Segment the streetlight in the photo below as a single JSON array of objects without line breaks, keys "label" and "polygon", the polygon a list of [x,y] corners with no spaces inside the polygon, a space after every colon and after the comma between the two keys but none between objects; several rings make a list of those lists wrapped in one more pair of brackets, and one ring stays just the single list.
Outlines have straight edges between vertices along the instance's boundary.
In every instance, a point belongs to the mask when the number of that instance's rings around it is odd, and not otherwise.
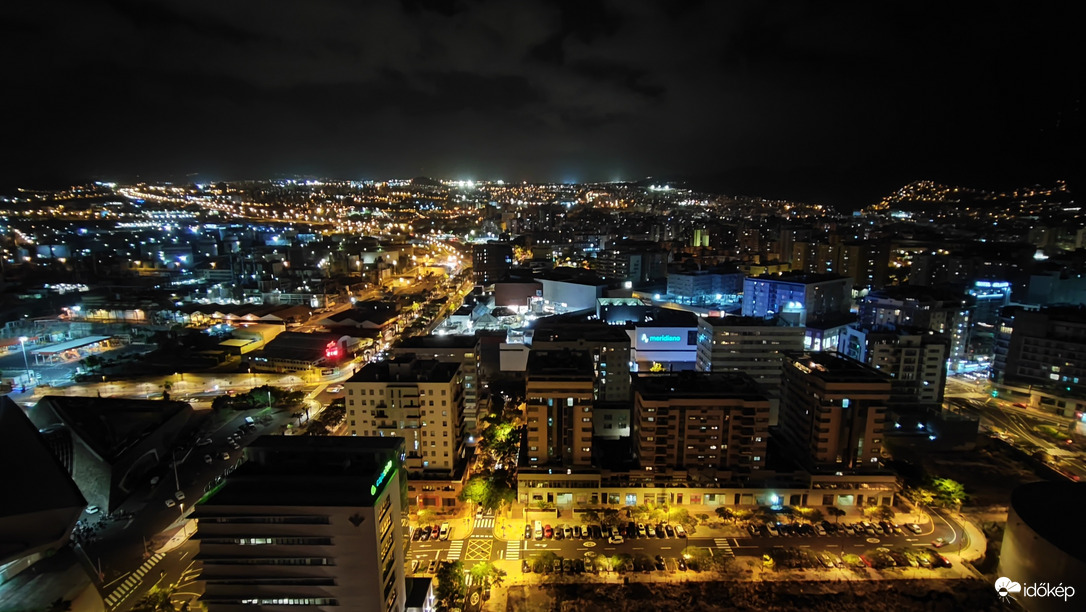
[{"label": "streetlight", "polygon": [[30,339],[25,336],[21,336],[17,339],[19,339],[21,346],[27,378],[27,385],[29,385],[32,377],[29,365],[25,348],[25,343]]}]

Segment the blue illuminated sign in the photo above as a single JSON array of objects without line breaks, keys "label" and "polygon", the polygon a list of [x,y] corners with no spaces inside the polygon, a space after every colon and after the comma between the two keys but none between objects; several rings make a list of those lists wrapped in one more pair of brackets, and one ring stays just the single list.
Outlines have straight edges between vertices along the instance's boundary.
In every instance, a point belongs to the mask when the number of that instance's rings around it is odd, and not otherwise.
[{"label": "blue illuminated sign", "polygon": [[654,342],[679,342],[683,339],[679,336],[666,334],[649,336],[650,335],[644,333],[640,336],[643,343]]}]

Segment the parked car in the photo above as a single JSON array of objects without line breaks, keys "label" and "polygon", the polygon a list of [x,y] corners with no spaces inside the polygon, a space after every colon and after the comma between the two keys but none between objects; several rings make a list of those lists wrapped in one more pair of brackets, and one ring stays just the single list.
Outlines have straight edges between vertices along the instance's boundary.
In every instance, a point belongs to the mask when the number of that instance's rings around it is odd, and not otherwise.
[{"label": "parked car", "polygon": [[667,537],[671,538],[675,537],[675,532],[673,528],[670,524],[665,524],[664,526],[665,532]]},{"label": "parked car", "polygon": [[450,526],[447,521],[440,526],[439,531],[439,536],[441,541],[448,541],[450,534]]},{"label": "parked car", "polygon": [[521,569],[522,573],[532,573],[531,565],[527,559],[522,559]]},{"label": "parked car", "polygon": [[427,569],[427,573],[433,574],[437,572],[436,571],[439,562],[435,559],[429,562]]},{"label": "parked car", "polygon": [[655,565],[654,563],[656,569],[662,571],[666,569],[666,566],[663,559],[659,554],[654,557]]},{"label": "parked car", "polygon": [[687,566],[683,558],[684,557],[678,557],[677,560],[677,566],[679,571],[685,571],[687,570]]},{"label": "parked car", "polygon": [[196,446],[201,447],[211,445],[213,442],[211,438],[201,438],[196,442]]},{"label": "parked car", "polygon": [[922,532],[922,528],[917,524],[913,523],[909,523],[905,525],[908,530],[915,534],[919,534]]},{"label": "parked car", "polygon": [[758,526],[753,523],[749,523],[747,526],[747,529],[751,537],[757,537],[760,533]]},{"label": "parked car", "polygon": [[578,525],[573,527],[573,534],[571,535],[577,539],[582,539],[583,535],[581,526]]},{"label": "parked car", "polygon": [[416,559],[412,561],[411,569],[411,573],[413,574],[417,572],[419,568],[420,564],[420,560]]},{"label": "parked car", "polygon": [[172,499],[169,498],[165,500],[165,504],[168,508],[172,508],[176,506],[176,502]]},{"label": "parked car", "polygon": [[641,537],[646,537],[646,526],[642,523],[637,523],[636,527],[637,529],[637,535]]},{"label": "parked car", "polygon": [[816,534],[820,536],[824,536],[828,534],[825,528],[820,524],[819,524],[814,527]]},{"label": "parked car", "polygon": [[544,537],[549,539],[553,537],[554,533],[552,527],[548,524],[544,526]]},{"label": "parked car", "polygon": [[221,459],[225,461],[230,459],[229,453],[225,452],[225,451],[221,453]]},{"label": "parked car", "polygon": [[555,558],[553,562],[553,569],[555,573],[563,573],[563,564],[561,558]]},{"label": "parked car", "polygon": [[206,464],[210,464],[214,461],[210,454],[205,454],[203,458],[203,459]]},{"label": "parked car", "polygon": [[655,534],[657,538],[663,538],[665,537],[665,533],[662,524],[657,524],[655,528]]},{"label": "parked car", "polygon": [[153,476],[150,481],[150,485],[153,486],[157,485],[160,481],[160,477],[158,476]]},{"label": "parked car", "polygon": [[676,525],[674,526],[676,536],[682,538],[687,538],[687,533],[682,525]]},{"label": "parked car", "polygon": [[437,524],[432,527],[431,534],[431,539],[438,539],[440,535],[440,528]]},{"label": "parked car", "polygon": [[96,505],[90,505],[86,507],[85,512],[90,515],[96,514],[96,513],[100,512],[100,507]]},{"label": "parked car", "polygon": [[430,526],[425,526],[420,528],[422,531],[420,537],[420,541],[428,541],[431,536],[432,530]]},{"label": "parked car", "polygon": [[847,535],[855,535],[856,533],[854,529],[851,525],[847,524],[844,524],[842,528]]},{"label": "parked car", "polygon": [[423,528],[420,527],[415,529],[412,534],[412,541],[417,541],[421,540],[421,539]]},{"label": "parked car", "polygon": [[525,527],[525,532],[524,539],[527,540],[532,539],[532,529],[530,524],[526,524]]},{"label": "parked car", "polygon": [[174,496],[177,501],[183,501],[186,497],[184,492],[179,490],[175,492]]},{"label": "parked car", "polygon": [[609,544],[623,544],[624,540],[621,535],[613,534],[608,539]]},{"label": "parked car", "polygon": [[767,532],[769,536],[776,537],[780,535],[780,533],[775,524],[770,523],[765,526]]}]

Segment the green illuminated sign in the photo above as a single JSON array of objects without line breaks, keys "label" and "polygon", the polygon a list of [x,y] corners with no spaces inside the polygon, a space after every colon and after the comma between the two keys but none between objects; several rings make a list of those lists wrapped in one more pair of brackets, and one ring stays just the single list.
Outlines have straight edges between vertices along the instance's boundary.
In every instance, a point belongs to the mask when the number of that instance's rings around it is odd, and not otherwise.
[{"label": "green illuminated sign", "polygon": [[371,495],[376,495],[379,487],[380,487],[391,472],[393,468],[393,461],[389,460],[384,467],[382,472],[373,486],[371,484]]}]

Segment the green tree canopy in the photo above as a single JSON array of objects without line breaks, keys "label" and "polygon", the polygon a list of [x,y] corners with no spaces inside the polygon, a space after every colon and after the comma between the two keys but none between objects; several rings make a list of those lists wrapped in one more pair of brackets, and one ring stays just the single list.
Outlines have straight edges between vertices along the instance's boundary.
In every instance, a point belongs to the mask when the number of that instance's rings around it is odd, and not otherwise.
[{"label": "green tree canopy", "polygon": [[435,590],[435,596],[438,609],[446,611],[455,608],[461,607],[466,595],[466,590],[463,565],[461,561],[442,562],[439,566],[435,576],[437,583]]}]

